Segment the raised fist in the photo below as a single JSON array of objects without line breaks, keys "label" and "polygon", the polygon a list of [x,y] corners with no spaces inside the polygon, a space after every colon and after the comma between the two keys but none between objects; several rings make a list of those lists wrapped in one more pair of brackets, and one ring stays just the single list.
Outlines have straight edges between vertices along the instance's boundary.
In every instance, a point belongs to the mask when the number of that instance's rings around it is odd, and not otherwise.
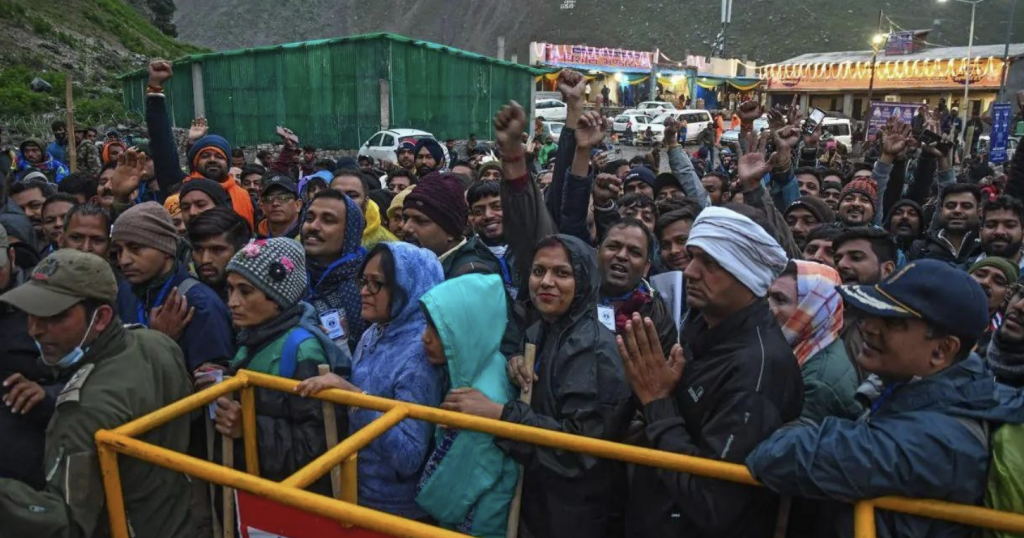
[{"label": "raised fist", "polygon": [[149,65],[149,85],[162,88],[165,82],[173,76],[173,71],[172,64],[166,60],[158,59],[153,59]]}]

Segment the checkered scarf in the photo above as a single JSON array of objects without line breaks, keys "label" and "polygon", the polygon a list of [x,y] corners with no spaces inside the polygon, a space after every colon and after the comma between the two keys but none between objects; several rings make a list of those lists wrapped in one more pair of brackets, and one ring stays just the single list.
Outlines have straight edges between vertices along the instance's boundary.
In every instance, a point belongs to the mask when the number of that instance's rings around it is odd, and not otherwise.
[{"label": "checkered scarf", "polygon": [[804,261],[795,261],[797,268],[797,309],[782,328],[785,337],[792,347],[799,364],[803,365],[805,361],[831,344],[836,340],[843,325],[843,301],[835,287],[841,284],[838,273],[832,268],[819,263]]}]

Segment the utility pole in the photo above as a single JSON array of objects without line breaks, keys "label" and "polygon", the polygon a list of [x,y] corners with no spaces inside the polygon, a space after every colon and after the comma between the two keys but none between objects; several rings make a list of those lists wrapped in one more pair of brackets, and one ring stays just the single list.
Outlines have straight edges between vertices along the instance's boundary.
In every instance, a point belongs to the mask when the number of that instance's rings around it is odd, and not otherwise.
[{"label": "utility pole", "polygon": [[716,57],[723,57],[725,48],[726,36],[726,30],[731,21],[732,8],[733,0],[722,0],[721,9],[721,29],[717,36],[713,46],[711,56]]},{"label": "utility pole", "polygon": [[1007,20],[1007,28],[1003,62],[999,95],[999,101],[1002,102],[1008,101],[1007,97],[1005,93],[1009,62],[1009,49],[1011,42],[1013,33],[1012,31],[1015,12],[1015,8],[1017,0],[1011,0],[1009,16]]},{"label": "utility pole", "polygon": [[77,142],[75,138],[74,113],[72,79],[72,74],[66,73],[66,90],[65,94],[66,102],[66,129],[68,144],[68,163],[69,169],[72,173],[77,172]]},{"label": "utility pole", "polygon": [[649,100],[654,101],[657,97],[658,71],[657,69],[660,56],[660,49],[656,48],[652,53],[651,60],[650,87],[649,96]]},{"label": "utility pole", "polygon": [[876,33],[872,38],[872,56],[871,73],[869,85],[868,100],[868,116],[870,119],[871,110],[873,101],[874,83],[877,59],[878,49],[881,44],[879,38],[881,34],[881,30],[883,15],[883,11],[879,10],[878,20],[876,29]]}]

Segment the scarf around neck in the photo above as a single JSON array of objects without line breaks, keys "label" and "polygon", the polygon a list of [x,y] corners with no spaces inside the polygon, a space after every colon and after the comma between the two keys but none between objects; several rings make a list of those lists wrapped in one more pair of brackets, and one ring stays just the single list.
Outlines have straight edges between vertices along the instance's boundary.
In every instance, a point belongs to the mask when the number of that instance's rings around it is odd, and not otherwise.
[{"label": "scarf around neck", "polygon": [[257,349],[281,336],[291,329],[299,325],[304,310],[303,303],[299,302],[283,311],[276,317],[258,326],[242,329],[238,333],[236,340],[239,345],[249,347],[249,357],[254,355]]},{"label": "scarf around neck", "polygon": [[1024,385],[1024,342],[1014,343],[1004,341],[1000,336],[999,332],[995,332],[989,344],[986,360],[999,380],[1017,385]]}]

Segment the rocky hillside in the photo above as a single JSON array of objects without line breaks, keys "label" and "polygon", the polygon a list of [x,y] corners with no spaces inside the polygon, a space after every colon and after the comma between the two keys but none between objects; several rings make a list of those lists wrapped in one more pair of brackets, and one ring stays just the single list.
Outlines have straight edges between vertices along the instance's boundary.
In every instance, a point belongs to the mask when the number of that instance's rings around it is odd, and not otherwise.
[{"label": "rocky hillside", "polygon": [[[86,124],[102,123],[124,116],[119,82],[115,79],[119,73],[145,65],[147,58],[155,56],[174,57],[200,51],[197,47],[183,44],[165,34],[123,0],[0,0],[0,20],[4,30],[0,32],[0,115],[5,131],[32,131],[47,123],[46,119],[64,114],[65,73],[72,73],[77,119]],[[168,31],[174,31],[162,0],[134,0],[158,21],[163,8]],[[33,92],[29,82],[38,77],[53,86],[49,92]]]},{"label": "rocky hillside", "polygon": [[[220,50],[324,38],[385,30],[491,55],[497,54],[497,36],[505,36],[507,54],[518,53],[521,62],[526,60],[529,41],[584,44],[648,50],[658,46],[671,58],[682,57],[686,51],[707,55],[720,27],[720,2],[713,0],[477,0],[228,0],[175,0],[178,8],[174,19],[181,37],[187,41]],[[782,60],[805,52],[866,49],[875,31],[880,8],[898,26],[908,29],[935,28],[928,41],[941,45],[965,45],[971,8],[958,2],[939,3],[935,0],[869,1],[823,0],[812,2],[785,0],[735,0],[732,26],[728,32],[727,53],[764,62]],[[978,44],[1003,43],[1010,0],[989,0],[979,5],[976,38]],[[1024,41],[1024,6],[1019,6],[1015,22],[1016,42]],[[898,28],[883,18],[883,30]]]}]

